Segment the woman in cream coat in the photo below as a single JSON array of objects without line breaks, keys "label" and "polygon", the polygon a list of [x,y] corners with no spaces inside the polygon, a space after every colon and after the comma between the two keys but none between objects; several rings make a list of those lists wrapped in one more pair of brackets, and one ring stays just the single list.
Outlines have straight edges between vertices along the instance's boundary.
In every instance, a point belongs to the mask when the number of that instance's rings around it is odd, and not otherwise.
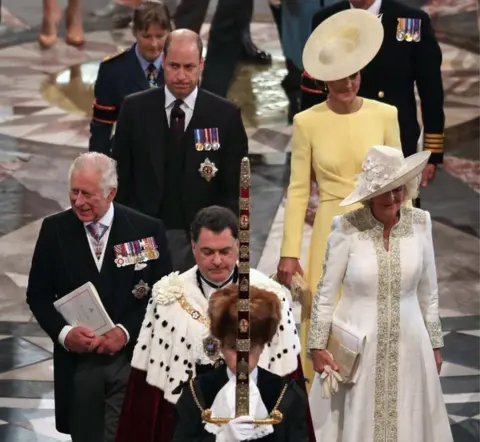
[{"label": "woman in cream coat", "polygon": [[[438,292],[431,219],[428,212],[403,206],[405,201],[416,197],[420,175],[430,156],[430,152],[421,152],[404,159],[401,152],[386,146],[374,146],[367,156],[355,191],[342,202],[342,206],[364,203],[365,207],[334,218],[328,242],[323,276],[314,299],[308,348],[312,352],[315,371],[323,374],[322,389],[319,380],[315,379],[310,395],[310,403],[318,442],[453,442],[439,377],[442,361],[440,349],[443,345],[443,336],[438,310]],[[356,373],[344,357],[346,353],[330,344],[331,334],[350,349],[356,346],[354,338],[358,338],[360,358]],[[339,369],[344,378],[351,374],[352,383],[336,385],[334,371]],[[335,299],[339,286],[343,286],[341,298],[337,305]],[[349,332],[342,336],[338,330]]]},{"label": "woman in cream coat", "polygon": [[[361,80],[361,70],[374,58],[383,41],[383,28],[379,19],[367,11],[352,9],[334,15],[324,22],[313,32],[304,49],[303,60],[306,71],[312,76],[325,82],[328,89],[328,101],[295,115],[293,130],[291,173],[285,210],[284,230],[280,261],[277,272],[278,280],[289,287],[293,275],[297,272],[303,273],[299,263],[305,217],[310,194],[311,170],[313,168],[319,191],[319,199],[305,272],[310,291],[314,293],[322,274],[322,264],[331,223],[333,218],[357,207],[342,208],[338,205],[354,188],[356,175],[360,173],[363,160],[370,147],[377,144],[401,147],[396,108],[382,103],[357,96]],[[314,374],[311,361],[306,355],[306,346],[311,306],[311,300],[305,300],[302,306],[301,324],[302,362],[305,376],[311,380]]]}]

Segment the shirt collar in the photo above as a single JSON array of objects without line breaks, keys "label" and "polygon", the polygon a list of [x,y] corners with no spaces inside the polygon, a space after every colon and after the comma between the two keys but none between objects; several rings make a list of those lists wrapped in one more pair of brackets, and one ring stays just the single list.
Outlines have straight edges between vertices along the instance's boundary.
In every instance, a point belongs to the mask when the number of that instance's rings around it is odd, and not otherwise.
[{"label": "shirt collar", "polygon": [[209,287],[216,289],[224,287],[229,282],[233,281],[234,277],[237,267],[235,266],[228,278],[221,282],[215,282],[210,280],[203,275],[199,269],[198,270],[200,276],[202,281],[206,283]]},{"label": "shirt collar", "polygon": [[162,60],[163,56],[162,52],[159,57],[152,62],[150,62],[147,60],[139,53],[138,48],[138,44],[135,44],[135,53],[138,60],[139,61],[143,71],[146,72],[146,71],[148,67],[151,63],[156,67],[157,71],[160,70]]},{"label": "shirt collar", "polygon": [[[375,0],[374,2],[367,10],[375,15],[379,15],[382,3],[382,0]],[[354,7],[350,2],[350,6],[353,10],[354,8]]]},{"label": "shirt collar", "polygon": [[[99,223],[105,226],[106,226],[110,227],[112,223],[114,214],[114,206],[111,202],[109,208],[105,214],[98,222]],[[93,223],[93,221],[89,221],[91,222],[87,222],[83,223],[85,227]]]},{"label": "shirt collar", "polygon": [[[250,380],[254,382],[256,385],[258,382],[258,367],[255,367],[250,374]],[[228,366],[227,368],[227,375],[229,379],[230,380],[233,376],[234,378],[235,374]]]},{"label": "shirt collar", "polygon": [[[198,87],[196,87],[183,101],[189,109],[193,111],[194,109],[198,93]],[[177,100],[174,96],[169,90],[167,86],[165,86],[165,107],[166,109],[173,105],[173,103]]]}]

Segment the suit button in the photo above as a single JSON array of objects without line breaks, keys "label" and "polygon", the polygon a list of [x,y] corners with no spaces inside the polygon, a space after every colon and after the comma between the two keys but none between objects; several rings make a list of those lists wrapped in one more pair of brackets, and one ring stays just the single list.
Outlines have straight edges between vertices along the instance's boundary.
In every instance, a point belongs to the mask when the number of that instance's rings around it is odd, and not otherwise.
[{"label": "suit button", "polygon": [[378,97],[380,98],[384,98],[384,94],[385,95],[383,91],[380,90],[378,93]]}]

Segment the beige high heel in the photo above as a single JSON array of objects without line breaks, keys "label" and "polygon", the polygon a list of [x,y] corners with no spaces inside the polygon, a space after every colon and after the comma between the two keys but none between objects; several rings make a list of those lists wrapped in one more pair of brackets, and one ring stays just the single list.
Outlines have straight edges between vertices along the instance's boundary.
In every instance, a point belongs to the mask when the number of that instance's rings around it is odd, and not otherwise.
[{"label": "beige high heel", "polygon": [[80,2],[79,0],[70,0],[67,7],[66,12],[66,25],[67,31],[65,40],[67,45],[73,46],[78,48],[84,46],[85,42],[84,40],[83,23],[83,18],[81,13]]},{"label": "beige high heel", "polygon": [[41,49],[49,49],[56,44],[57,40],[57,31],[59,23],[61,19],[61,11],[59,6],[56,0],[43,0],[43,13],[42,28],[40,33],[38,37],[38,42]]}]

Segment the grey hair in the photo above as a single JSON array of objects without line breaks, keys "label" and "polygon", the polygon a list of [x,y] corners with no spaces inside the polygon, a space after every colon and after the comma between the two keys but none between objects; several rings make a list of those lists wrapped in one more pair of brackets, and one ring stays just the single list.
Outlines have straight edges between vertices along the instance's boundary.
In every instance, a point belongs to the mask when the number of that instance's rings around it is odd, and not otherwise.
[{"label": "grey hair", "polygon": [[[410,180],[403,185],[404,191],[404,205],[408,200],[412,200],[417,198],[419,193],[418,191],[420,183],[420,176],[418,176]],[[363,206],[370,206],[371,202],[371,198],[362,202]]]},{"label": "grey hair", "polygon": [[79,170],[91,170],[97,172],[102,176],[100,186],[104,196],[107,197],[111,190],[118,187],[118,182],[116,161],[104,154],[96,152],[89,152],[79,155],[74,161],[70,167],[68,177],[70,183],[71,177],[73,172]]}]

